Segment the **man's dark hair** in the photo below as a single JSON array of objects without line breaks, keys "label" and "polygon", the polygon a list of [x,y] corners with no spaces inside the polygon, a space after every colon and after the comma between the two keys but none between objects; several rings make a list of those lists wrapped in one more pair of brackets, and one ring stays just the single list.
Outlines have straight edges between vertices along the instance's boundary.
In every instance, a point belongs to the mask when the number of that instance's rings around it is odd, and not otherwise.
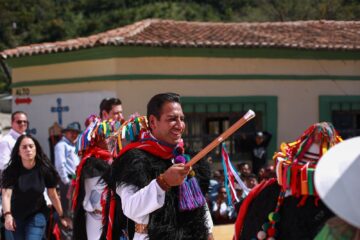
[{"label": "man's dark hair", "polygon": [[22,111],[16,111],[12,113],[11,117],[11,121],[13,122],[15,118],[16,115],[19,114],[23,114],[27,117],[28,117],[26,113]]},{"label": "man's dark hair", "polygon": [[151,98],[147,105],[147,117],[149,120],[150,115],[154,115],[159,121],[160,118],[163,105],[168,102],[175,102],[180,104],[180,95],[175,93],[162,93],[156,95]]},{"label": "man's dark hair", "polygon": [[121,105],[122,103],[120,99],[118,98],[106,98],[102,100],[100,104],[100,118],[103,118],[102,113],[104,110],[108,113],[110,112],[113,106]]},{"label": "man's dark hair", "polygon": [[253,173],[248,173],[250,174],[245,174],[244,178],[247,179],[257,179],[257,176]]},{"label": "man's dark hair", "polygon": [[237,165],[237,166],[239,170],[246,165],[248,165],[250,169],[250,166],[249,163],[245,162],[242,162]]}]

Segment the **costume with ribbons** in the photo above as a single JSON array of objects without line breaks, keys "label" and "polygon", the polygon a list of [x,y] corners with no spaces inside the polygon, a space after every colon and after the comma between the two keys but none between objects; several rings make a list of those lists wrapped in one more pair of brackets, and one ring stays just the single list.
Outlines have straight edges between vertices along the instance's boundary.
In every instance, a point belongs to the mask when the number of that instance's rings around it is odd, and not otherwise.
[{"label": "costume with ribbons", "polygon": [[316,165],[321,156],[330,148],[342,140],[332,125],[326,122],[317,123],[308,128],[296,141],[289,143],[282,143],[279,152],[275,153],[274,157],[277,177],[276,181],[272,179],[262,183],[251,192],[240,208],[238,218],[235,225],[235,239],[313,239],[321,227],[333,214],[319,199],[314,184],[314,172],[316,169]]},{"label": "costume with ribbons", "polygon": [[[131,143],[122,149],[118,158],[113,161],[112,168],[112,173],[111,178],[113,182],[108,185],[112,187],[112,194],[108,193],[112,200],[107,203],[107,213],[108,219],[106,219],[102,239],[161,239],[207,239],[209,234],[209,229],[212,225],[209,221],[207,213],[207,208],[203,194],[207,191],[210,174],[209,166],[204,162],[194,165],[194,171],[181,186],[173,187],[165,193],[157,184],[156,179],[160,174],[164,172],[174,163],[186,162],[187,157],[183,155],[184,151],[181,146],[171,146],[157,140],[148,132],[144,132],[137,142]],[[141,194],[149,201],[144,204],[136,204],[142,201],[135,201],[132,209],[126,205],[131,198]],[[135,226],[141,226],[145,227],[145,231],[140,231]]]},{"label": "costume with ribbons", "polygon": [[74,239],[99,239],[101,234],[102,220],[102,209],[101,200],[105,186],[101,181],[101,177],[109,170],[113,157],[114,148],[109,147],[109,138],[120,128],[121,124],[120,122],[109,120],[102,121],[99,117],[92,115],[86,121],[87,128],[79,135],[76,145],[76,149],[81,158],[80,164],[78,166],[76,172],[76,178],[73,182],[74,187],[73,200],[74,219],[73,236]]}]

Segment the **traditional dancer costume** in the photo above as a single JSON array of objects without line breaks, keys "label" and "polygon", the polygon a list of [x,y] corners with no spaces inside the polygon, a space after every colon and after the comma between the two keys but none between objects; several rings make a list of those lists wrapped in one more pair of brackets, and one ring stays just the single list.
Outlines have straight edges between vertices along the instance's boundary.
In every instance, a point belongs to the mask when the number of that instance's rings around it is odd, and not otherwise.
[{"label": "traditional dancer costume", "polygon": [[235,228],[235,239],[313,239],[319,230],[324,224],[333,214],[320,200],[314,186],[314,173],[317,162],[324,153],[330,148],[342,140],[334,128],[330,123],[323,122],[315,124],[305,131],[301,137],[294,142],[281,145],[281,151],[275,154],[277,179],[271,179],[261,183],[253,189],[244,201],[240,209]]},{"label": "traditional dancer costume", "polygon": [[[210,175],[209,167],[205,161],[194,166],[194,170],[188,177],[182,185],[170,188],[159,176],[174,163],[185,162],[184,149],[180,146],[171,146],[157,140],[148,132],[143,132],[137,142],[131,143],[122,149],[118,158],[112,163],[112,177],[113,183],[109,184],[113,189],[112,203],[108,203],[109,215],[104,228],[108,231],[103,234],[102,239],[154,239],[158,240],[181,239],[207,240],[212,224],[211,218],[202,192],[207,192]],[[168,191],[164,191],[162,187],[168,187]]]},{"label": "traditional dancer costume", "polygon": [[114,149],[109,150],[108,143],[109,143],[109,139],[120,127],[122,123],[109,120],[104,121],[92,114],[87,120],[87,127],[81,135],[79,135],[76,147],[77,147],[77,151],[82,158],[76,172],[75,188],[73,200],[74,218],[73,237],[80,240],[89,239],[94,239],[98,240],[100,238],[102,225],[102,207],[101,202],[103,191],[106,185],[99,181],[102,176],[110,167]]}]

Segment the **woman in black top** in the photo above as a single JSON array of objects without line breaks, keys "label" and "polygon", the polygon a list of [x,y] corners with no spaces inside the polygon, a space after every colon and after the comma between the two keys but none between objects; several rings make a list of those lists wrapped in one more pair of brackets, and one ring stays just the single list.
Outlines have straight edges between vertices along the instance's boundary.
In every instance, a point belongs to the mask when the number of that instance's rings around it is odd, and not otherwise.
[{"label": "woman in black top", "polygon": [[50,200],[60,217],[61,222],[66,228],[67,224],[63,217],[63,212],[59,198],[56,191],[56,187],[59,178],[56,171],[43,151],[36,139],[29,135],[23,135],[18,138],[11,154],[11,158],[9,164],[3,173],[2,180],[2,195],[3,213],[5,220],[6,236],[13,234],[14,239],[42,240],[46,226],[46,218],[47,208],[43,193],[46,187]]}]

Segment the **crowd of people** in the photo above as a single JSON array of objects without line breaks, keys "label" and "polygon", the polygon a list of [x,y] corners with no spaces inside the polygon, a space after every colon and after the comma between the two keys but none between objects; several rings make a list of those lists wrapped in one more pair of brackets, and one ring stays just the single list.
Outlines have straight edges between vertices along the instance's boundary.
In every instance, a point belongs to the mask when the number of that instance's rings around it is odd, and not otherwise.
[{"label": "crowd of people", "polygon": [[[213,240],[213,226],[219,224],[235,224],[235,239],[249,239],[245,235],[258,239],[272,239],[286,233],[277,231],[274,226],[285,196],[293,197],[294,203],[303,206],[309,203],[311,209],[318,198],[312,182],[313,172],[320,157],[329,148],[341,141],[332,126],[325,123],[312,126],[311,131],[307,130],[299,140],[287,145],[286,149],[276,155],[276,168],[266,165],[266,150],[272,135],[266,132],[258,132],[254,139],[241,138],[240,144],[252,153],[250,161],[238,163],[236,167],[236,175],[240,178],[233,188],[229,187],[230,178],[224,169],[212,170],[213,162],[211,158],[203,159],[193,166],[187,164],[189,160],[182,138],[185,127],[184,116],[179,95],[174,93],[162,93],[154,96],[148,101],[146,117],[134,115],[128,120],[124,119],[121,99],[115,98],[106,98],[101,102],[99,115],[91,115],[85,121],[83,131],[79,122],[70,123],[62,132],[62,139],[54,146],[54,163],[45,155],[37,140],[26,132],[29,123],[26,113],[19,111],[12,114],[12,127],[9,133],[0,140],[0,159],[3,230],[2,236],[7,240],[18,239],[36,240],[45,239],[123,239],[176,239],[183,240],[198,239]],[[275,208],[274,212],[258,213],[264,207],[255,207],[257,199],[264,197],[261,202],[269,200],[269,211]],[[269,218],[267,227],[247,223],[250,215],[261,224]],[[332,215],[330,210],[324,208],[321,224]],[[314,201],[306,201],[309,194]],[[273,191],[275,197],[269,197]],[[290,239],[302,239],[294,237]]]},{"label": "crowd of people", "polygon": [[[239,184],[235,185],[236,194],[239,201],[229,203],[228,198],[228,192],[225,186],[225,178],[223,169],[219,169],[214,171],[210,180],[210,184],[208,193],[207,197],[208,203],[210,209],[211,215],[215,225],[222,224],[227,224],[234,223],[237,217],[240,205],[246,196],[246,194]],[[237,174],[238,174],[245,185],[250,190],[257,186],[259,182],[272,178],[276,177],[274,169],[272,165],[264,166],[260,168],[257,174],[254,173],[251,166],[251,163],[247,162],[241,162],[236,165]]]}]

